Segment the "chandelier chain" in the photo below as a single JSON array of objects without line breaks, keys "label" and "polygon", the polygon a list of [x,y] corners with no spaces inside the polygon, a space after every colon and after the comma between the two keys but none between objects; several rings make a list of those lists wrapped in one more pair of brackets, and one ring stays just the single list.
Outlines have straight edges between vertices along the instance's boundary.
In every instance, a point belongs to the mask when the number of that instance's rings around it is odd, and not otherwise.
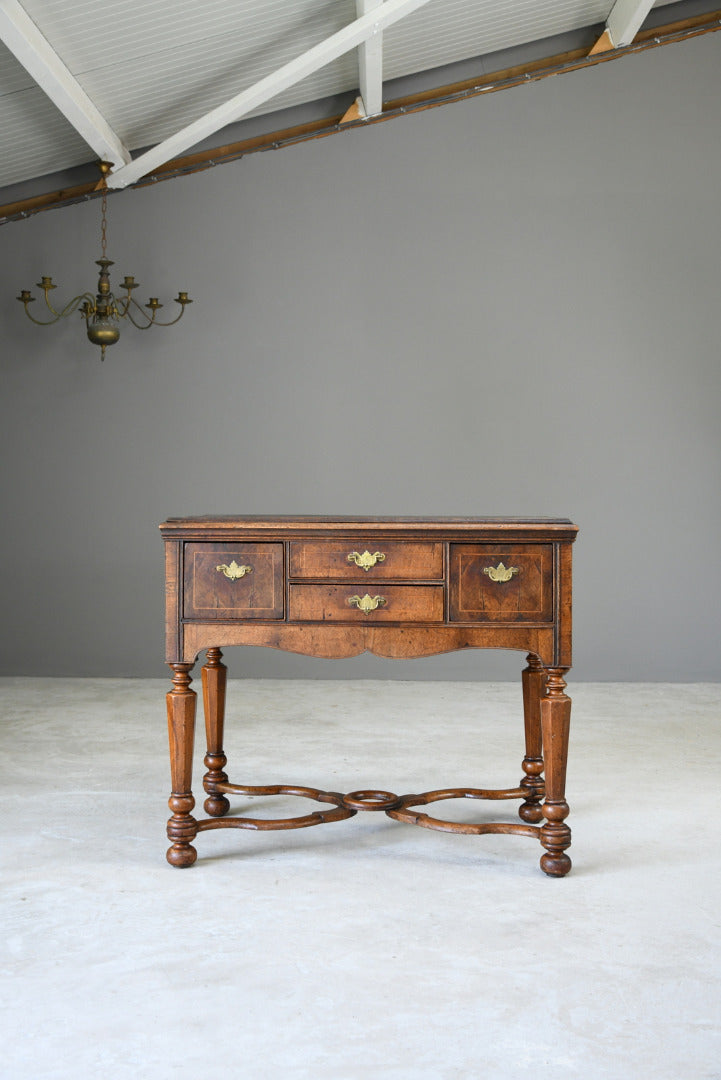
[{"label": "chandelier chain", "polygon": [[106,236],[107,228],[107,191],[105,186],[103,186],[102,199],[101,237],[101,256],[104,260],[106,257],[106,250],[107,240]]}]

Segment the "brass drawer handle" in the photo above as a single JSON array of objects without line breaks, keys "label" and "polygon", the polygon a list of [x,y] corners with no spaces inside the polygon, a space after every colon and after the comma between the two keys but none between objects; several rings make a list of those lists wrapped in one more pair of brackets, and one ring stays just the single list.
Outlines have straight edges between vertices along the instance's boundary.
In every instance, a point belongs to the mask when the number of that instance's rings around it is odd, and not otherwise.
[{"label": "brass drawer handle", "polygon": [[358,607],[366,616],[375,610],[380,606],[386,605],[387,601],[385,597],[378,595],[372,597],[367,593],[362,597],[356,595],[349,597],[347,601],[349,605]]},{"label": "brass drawer handle", "polygon": [[483,568],[483,573],[487,575],[494,582],[501,583],[510,581],[514,574],[520,573],[520,568],[516,567],[505,567],[501,560],[497,567],[487,567]]},{"label": "brass drawer handle", "polygon": [[366,549],[361,555],[356,551],[349,553],[347,557],[347,561],[355,564],[367,572],[378,562],[383,562],[386,557],[384,553],[377,551],[372,554]]},{"label": "brass drawer handle", "polygon": [[222,572],[229,580],[234,581],[239,579],[252,572],[253,568],[248,565],[238,565],[234,559],[230,564],[221,564],[216,567],[216,571]]}]

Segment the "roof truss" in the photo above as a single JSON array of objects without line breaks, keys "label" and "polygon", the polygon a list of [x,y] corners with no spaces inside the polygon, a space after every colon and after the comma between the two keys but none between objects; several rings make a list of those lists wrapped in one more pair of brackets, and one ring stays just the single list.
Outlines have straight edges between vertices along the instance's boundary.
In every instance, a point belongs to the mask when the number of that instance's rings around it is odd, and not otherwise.
[{"label": "roof truss", "polygon": [[[111,172],[107,179],[110,188],[123,188],[210,136],[223,127],[238,120],[265,102],[352,49],[364,45],[383,30],[424,5],[429,0],[385,0],[382,4],[371,0],[358,0],[359,7],[364,7],[364,13],[344,28],[176,133],[127,164]],[[375,49],[367,49],[361,62],[366,83],[366,91],[373,99],[371,107],[377,105],[379,110],[380,56],[374,59]]]},{"label": "roof truss", "polygon": [[[109,187],[123,188],[177,160],[184,152],[350,50],[357,48],[360,95],[336,129],[352,118],[383,119],[383,30],[424,5],[429,0],[355,0],[356,18],[352,23],[135,159],[28,15],[19,0],[0,0],[0,38],[37,83],[100,158],[111,162],[114,168],[108,179]],[[589,59],[597,60],[594,55],[621,51],[631,44],[653,4],[653,0],[615,0],[610,8],[604,33],[591,51]],[[699,18],[668,26],[667,30],[697,23]],[[704,27],[702,33],[718,26]]]},{"label": "roof truss", "polygon": [[17,0],[0,0],[0,38],[41,88],[100,158],[118,167],[131,162],[131,154],[81,87],[35,24]]}]

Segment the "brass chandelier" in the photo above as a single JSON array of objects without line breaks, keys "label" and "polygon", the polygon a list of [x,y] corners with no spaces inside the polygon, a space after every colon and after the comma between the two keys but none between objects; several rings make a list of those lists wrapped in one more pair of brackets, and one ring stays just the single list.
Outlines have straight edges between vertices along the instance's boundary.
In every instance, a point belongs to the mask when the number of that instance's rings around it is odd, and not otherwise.
[{"label": "brass chandelier", "polygon": [[46,305],[52,317],[44,320],[36,318],[30,313],[29,306],[35,299],[29,290],[23,289],[17,299],[23,303],[26,314],[36,325],[51,325],[79,310],[80,315],[85,319],[88,340],[101,348],[101,360],[105,359],[105,349],[119,340],[120,333],[120,320],[127,318],[137,329],[147,329],[152,326],[170,326],[179,321],[191,300],[186,292],[179,292],[174,301],[180,305],[180,312],[174,319],[164,322],[157,318],[158,310],[164,306],[156,297],[151,297],[144,307],[149,309],[149,315],[132,296],[132,291],[139,286],[133,276],[126,276],[120,286],[127,294],[118,298],[111,292],[109,269],[115,263],[106,257],[107,237],[107,189],[106,178],[112,167],[111,163],[103,161],[98,164],[101,172],[100,186],[102,193],[101,257],[96,263],[100,268],[96,294],[85,292],[73,298],[58,311],[50,301],[50,291],[56,288],[51,277],[42,276],[36,287],[43,290]]}]

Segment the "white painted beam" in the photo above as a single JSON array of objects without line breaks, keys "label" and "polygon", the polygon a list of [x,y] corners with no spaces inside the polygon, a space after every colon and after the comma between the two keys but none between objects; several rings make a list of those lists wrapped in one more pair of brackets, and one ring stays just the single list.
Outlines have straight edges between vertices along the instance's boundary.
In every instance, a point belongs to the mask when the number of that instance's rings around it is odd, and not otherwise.
[{"label": "white painted beam", "polygon": [[373,35],[424,5],[429,0],[387,0],[378,7],[357,19],[339,31],[191,124],[109,175],[107,181],[109,188],[123,188],[211,135],[228,124],[236,121],[260,105],[347,52],[357,47]]},{"label": "white painted beam", "polygon": [[646,17],[653,6],[653,0],[616,0],[606,20],[606,25],[615,49],[631,44]]},{"label": "white painted beam", "polygon": [[99,157],[116,165],[122,165],[131,161],[130,153],[18,1],[14,0],[0,0],[0,38],[47,95]]},{"label": "white painted beam", "polygon": [[[383,50],[383,33],[379,30],[374,33],[359,46],[358,53],[360,95],[363,103],[363,108],[366,116],[373,116],[382,113],[382,72]],[[356,0],[357,17],[361,17],[378,9],[382,0]]]}]

